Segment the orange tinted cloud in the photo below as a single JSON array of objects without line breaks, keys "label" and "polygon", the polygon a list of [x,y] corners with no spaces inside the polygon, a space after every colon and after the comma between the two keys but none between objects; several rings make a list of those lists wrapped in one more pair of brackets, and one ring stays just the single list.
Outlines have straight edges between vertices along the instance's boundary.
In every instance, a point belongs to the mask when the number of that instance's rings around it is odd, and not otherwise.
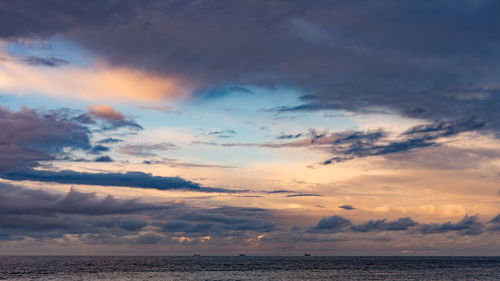
[{"label": "orange tinted cloud", "polygon": [[115,121],[122,121],[125,119],[123,115],[112,107],[108,105],[92,105],[88,107],[87,106],[88,111],[93,115],[99,117],[103,119]]},{"label": "orange tinted cloud", "polygon": [[127,100],[154,101],[171,98],[186,97],[189,92],[189,83],[183,78],[154,75],[140,70],[120,67],[113,67],[106,64],[97,62],[91,67],[83,67],[69,64],[57,67],[49,67],[37,65],[30,65],[0,52],[0,57],[4,57],[0,66],[0,91],[19,95],[37,93],[65,98],[75,98],[89,101],[114,100]]}]

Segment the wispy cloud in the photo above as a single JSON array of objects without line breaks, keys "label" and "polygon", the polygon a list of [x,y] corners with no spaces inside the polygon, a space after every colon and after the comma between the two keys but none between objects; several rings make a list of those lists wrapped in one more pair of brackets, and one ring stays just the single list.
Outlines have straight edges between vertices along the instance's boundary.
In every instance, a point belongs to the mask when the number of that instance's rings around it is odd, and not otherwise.
[{"label": "wispy cloud", "polygon": [[120,153],[130,155],[142,157],[152,157],[158,155],[153,151],[166,151],[178,149],[179,148],[175,144],[163,142],[164,143],[141,144],[130,144],[118,147],[116,151]]},{"label": "wispy cloud", "polygon": [[334,155],[334,156],[322,162],[324,165],[351,160],[357,158],[385,155],[408,152],[416,149],[439,145],[438,141],[466,132],[480,130],[486,125],[485,121],[476,120],[475,118],[463,121],[445,121],[434,123],[415,126],[396,136],[391,136],[391,133],[381,129],[365,131],[347,131],[330,133],[326,132],[318,132],[312,129],[308,132],[303,134],[289,135],[279,136],[280,140],[298,139],[293,141],[283,142],[251,143],[222,143],[195,141],[194,143],[214,146],[231,147],[253,147],[276,148],[292,148],[307,147],[324,150]]},{"label": "wispy cloud", "polygon": [[28,56],[23,58],[24,62],[30,65],[36,65],[50,67],[57,67],[65,65],[69,63],[69,62],[63,59],[52,57],[45,58],[45,57]]}]

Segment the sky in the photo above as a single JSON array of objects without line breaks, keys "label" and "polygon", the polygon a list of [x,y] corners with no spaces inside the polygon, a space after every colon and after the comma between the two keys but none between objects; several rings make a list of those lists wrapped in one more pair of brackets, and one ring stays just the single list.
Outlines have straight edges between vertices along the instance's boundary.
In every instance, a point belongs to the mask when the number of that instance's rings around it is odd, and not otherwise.
[{"label": "sky", "polygon": [[492,0],[408,1],[203,0],[127,1],[0,0],[0,250],[1,254],[34,255],[256,255],[432,255],[500,255],[500,2]]}]

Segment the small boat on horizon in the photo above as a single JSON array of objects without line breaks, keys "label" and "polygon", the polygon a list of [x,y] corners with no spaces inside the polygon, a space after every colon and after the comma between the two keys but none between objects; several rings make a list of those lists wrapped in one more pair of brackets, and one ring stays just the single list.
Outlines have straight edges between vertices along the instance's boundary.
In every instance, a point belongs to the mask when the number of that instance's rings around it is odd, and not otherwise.
[{"label": "small boat on horizon", "polygon": [[241,253],[240,252],[239,256],[247,256],[245,254]]},{"label": "small boat on horizon", "polygon": [[311,254],[307,253],[305,253],[304,256],[309,257],[307,256],[311,256]]}]

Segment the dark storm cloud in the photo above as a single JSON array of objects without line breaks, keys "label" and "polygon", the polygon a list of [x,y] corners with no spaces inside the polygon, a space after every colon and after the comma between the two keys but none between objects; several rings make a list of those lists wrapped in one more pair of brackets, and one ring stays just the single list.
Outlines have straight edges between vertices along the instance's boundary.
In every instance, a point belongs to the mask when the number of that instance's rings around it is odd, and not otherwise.
[{"label": "dark storm cloud", "polygon": [[[198,184],[178,177],[168,177],[154,176],[150,174],[139,172],[113,173],[95,173],[77,172],[70,170],[57,171],[31,170],[26,170],[22,171],[15,171],[2,175],[3,178],[14,180],[28,180],[44,182],[53,182],[67,184],[101,185],[104,186],[121,186],[143,188],[148,188],[161,190],[182,189],[205,192],[237,192],[234,190],[230,190],[219,188],[202,187]],[[100,162],[109,162],[106,158]]]},{"label": "dark storm cloud", "polygon": [[253,85],[269,87],[280,85],[297,88],[305,92],[302,105],[278,108],[279,111],[344,109],[363,113],[377,107],[384,107],[398,112],[403,115],[431,120],[452,120],[474,117],[489,121],[484,128],[496,131],[500,126],[497,109],[500,105],[499,88],[497,84],[500,36],[499,2],[494,0],[474,1],[372,1],[228,1],[70,1],[20,1],[4,2],[0,8],[0,36],[8,40],[20,38],[44,38],[57,35],[76,41],[114,64],[136,67],[154,72],[179,76],[195,82],[197,87],[196,94],[207,94],[232,85]]}]

